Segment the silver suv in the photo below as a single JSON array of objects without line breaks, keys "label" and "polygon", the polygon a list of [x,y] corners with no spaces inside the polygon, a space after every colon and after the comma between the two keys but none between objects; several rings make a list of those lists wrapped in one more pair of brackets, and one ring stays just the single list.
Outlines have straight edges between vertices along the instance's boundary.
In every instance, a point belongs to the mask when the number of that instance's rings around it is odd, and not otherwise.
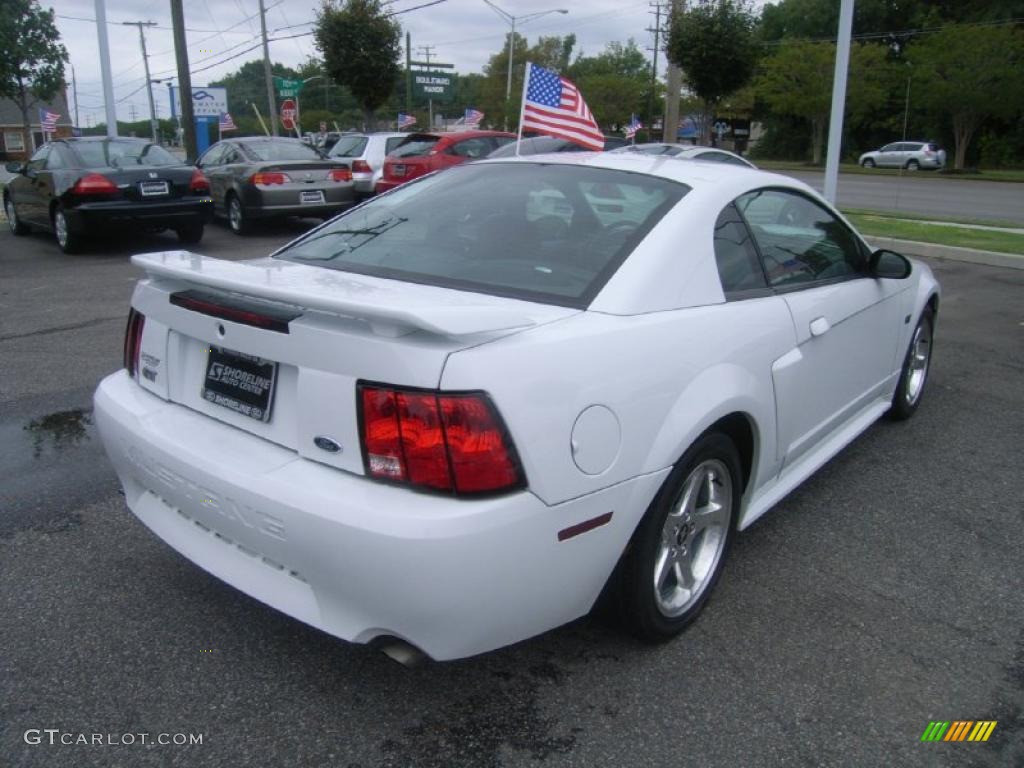
[{"label": "silver suv", "polygon": [[942,168],[945,164],[947,153],[934,142],[914,141],[889,143],[880,149],[862,154],[859,159],[859,164],[864,168],[881,167],[894,167],[915,170],[926,168]]},{"label": "silver suv", "polygon": [[376,183],[382,176],[384,158],[395,150],[410,134],[405,133],[389,132],[342,134],[328,153],[329,157],[350,161],[356,195],[360,197],[373,196]]}]

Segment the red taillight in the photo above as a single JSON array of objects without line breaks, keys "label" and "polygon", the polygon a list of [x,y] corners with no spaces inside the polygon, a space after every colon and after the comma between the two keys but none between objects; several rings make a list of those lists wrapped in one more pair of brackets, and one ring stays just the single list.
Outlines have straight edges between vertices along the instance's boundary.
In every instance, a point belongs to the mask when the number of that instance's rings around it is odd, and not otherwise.
[{"label": "red taillight", "polygon": [[367,475],[416,486],[465,494],[495,492],[521,487],[525,484],[517,456],[501,420],[487,396],[481,393],[450,394],[427,391],[410,391],[366,385],[359,385],[364,459]]},{"label": "red taillight", "polygon": [[128,371],[129,375],[134,377],[138,371],[138,367],[145,319],[144,315],[131,308],[130,310],[125,335],[123,356],[124,366]]},{"label": "red taillight", "polygon": [[364,160],[355,160],[352,164],[352,173],[372,173],[373,171],[372,167]]},{"label": "red taillight", "polygon": [[189,186],[190,191],[195,194],[209,195],[210,191],[209,181],[199,168],[193,170]]},{"label": "red taillight", "polygon": [[328,174],[328,178],[333,181],[342,182],[352,181],[352,172],[346,167],[343,168],[339,168],[331,169]]},{"label": "red taillight", "polygon": [[255,185],[263,185],[263,186],[284,184],[292,181],[287,174],[280,172],[256,172],[250,178],[250,182]]},{"label": "red taillight", "polygon": [[78,195],[109,194],[117,193],[118,189],[115,183],[101,174],[95,173],[90,173],[77,181],[72,188],[72,193]]}]

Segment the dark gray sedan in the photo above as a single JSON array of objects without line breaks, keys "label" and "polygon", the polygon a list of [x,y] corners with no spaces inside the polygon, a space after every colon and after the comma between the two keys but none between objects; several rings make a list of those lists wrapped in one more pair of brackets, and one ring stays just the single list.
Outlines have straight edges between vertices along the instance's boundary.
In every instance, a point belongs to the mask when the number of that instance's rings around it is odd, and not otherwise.
[{"label": "dark gray sedan", "polygon": [[214,145],[201,156],[197,164],[209,180],[216,213],[226,216],[233,231],[238,234],[246,233],[255,219],[282,216],[304,216],[328,218],[352,205],[355,200],[351,169],[347,163],[325,158],[319,151],[296,139],[277,137],[245,137],[221,141]]}]

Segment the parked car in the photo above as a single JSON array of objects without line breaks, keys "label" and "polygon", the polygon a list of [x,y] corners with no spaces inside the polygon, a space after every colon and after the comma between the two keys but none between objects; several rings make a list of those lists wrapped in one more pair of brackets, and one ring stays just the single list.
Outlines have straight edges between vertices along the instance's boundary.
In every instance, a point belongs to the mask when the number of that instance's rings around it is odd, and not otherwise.
[{"label": "parked car", "polygon": [[[535,136],[522,139],[517,154],[515,141],[500,147],[489,155],[488,158],[495,158],[531,155],[553,152],[579,152],[592,151],[580,145],[564,139],[548,136]],[[605,151],[621,146],[624,141],[621,137],[605,137]]]},{"label": "parked car", "polygon": [[383,175],[384,159],[400,145],[410,134],[394,132],[378,132],[349,134],[342,135],[329,152],[329,157],[342,159],[351,164],[355,191],[359,197],[368,197],[374,194],[376,183]]},{"label": "parked car", "polygon": [[319,151],[297,139],[278,137],[246,137],[223,140],[213,145],[201,156],[196,165],[208,176],[215,213],[226,216],[232,230],[237,234],[246,234],[255,219],[285,216],[303,216],[327,218],[353,205],[355,200],[351,169],[347,163],[325,158]]},{"label": "parked car", "polygon": [[436,170],[440,170],[469,161],[486,157],[496,149],[516,139],[515,134],[496,131],[468,130],[455,133],[407,133],[405,141],[386,157],[382,177],[376,182],[375,191],[379,193],[392,189],[413,179]]},{"label": "parked car", "polygon": [[[179,252],[134,256],[146,276],[133,293],[125,343],[125,369],[103,379],[95,395],[94,419],[132,511],[163,540],[210,573],[274,608],[346,640],[449,659],[476,654],[538,634],[587,613],[604,594],[641,638],[663,641],[681,631],[701,610],[720,575],[733,539],[885,413],[906,420],[920,407],[929,371],[939,287],[928,266],[887,250],[874,251],[841,215],[810,187],[793,178],[723,165],[711,180],[701,165],[635,154],[568,153],[471,163],[420,179],[343,214],[263,259],[238,262]],[[857,521],[830,519],[823,508],[820,524],[845,535]],[[553,193],[558,205],[536,204]]]},{"label": "parked car", "polygon": [[734,152],[717,148],[704,146],[656,142],[631,145],[627,145],[612,151],[619,152],[634,152],[644,154],[660,156],[670,156],[685,159],[693,159],[708,162],[715,162],[752,168],[757,168],[754,164]]},{"label": "parked car", "polygon": [[904,168],[908,170],[929,169],[936,169],[944,167],[946,160],[946,152],[934,142],[920,141],[911,142],[896,142],[885,145],[880,149],[862,154],[858,162],[864,168],[882,167]]},{"label": "parked car", "polygon": [[205,224],[212,216],[209,184],[203,173],[183,163],[159,145],[139,138],[64,138],[45,144],[34,153],[27,163],[11,162],[6,165],[7,172],[17,174],[3,190],[3,202],[10,230],[16,235],[24,235],[34,228],[53,232],[62,251],[72,253],[81,248],[85,238],[128,227],[156,231],[173,228],[183,243],[194,244],[202,239]]}]

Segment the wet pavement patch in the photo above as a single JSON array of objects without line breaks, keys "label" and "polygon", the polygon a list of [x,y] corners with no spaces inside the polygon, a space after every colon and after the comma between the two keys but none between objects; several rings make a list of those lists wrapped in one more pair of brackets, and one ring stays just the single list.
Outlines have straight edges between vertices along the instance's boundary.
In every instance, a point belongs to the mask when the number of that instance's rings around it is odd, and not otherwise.
[{"label": "wet pavement patch", "polygon": [[40,458],[47,447],[57,452],[76,446],[84,440],[90,439],[89,429],[92,425],[92,410],[78,408],[53,413],[31,420],[22,428],[32,436],[33,448],[33,458]]}]

